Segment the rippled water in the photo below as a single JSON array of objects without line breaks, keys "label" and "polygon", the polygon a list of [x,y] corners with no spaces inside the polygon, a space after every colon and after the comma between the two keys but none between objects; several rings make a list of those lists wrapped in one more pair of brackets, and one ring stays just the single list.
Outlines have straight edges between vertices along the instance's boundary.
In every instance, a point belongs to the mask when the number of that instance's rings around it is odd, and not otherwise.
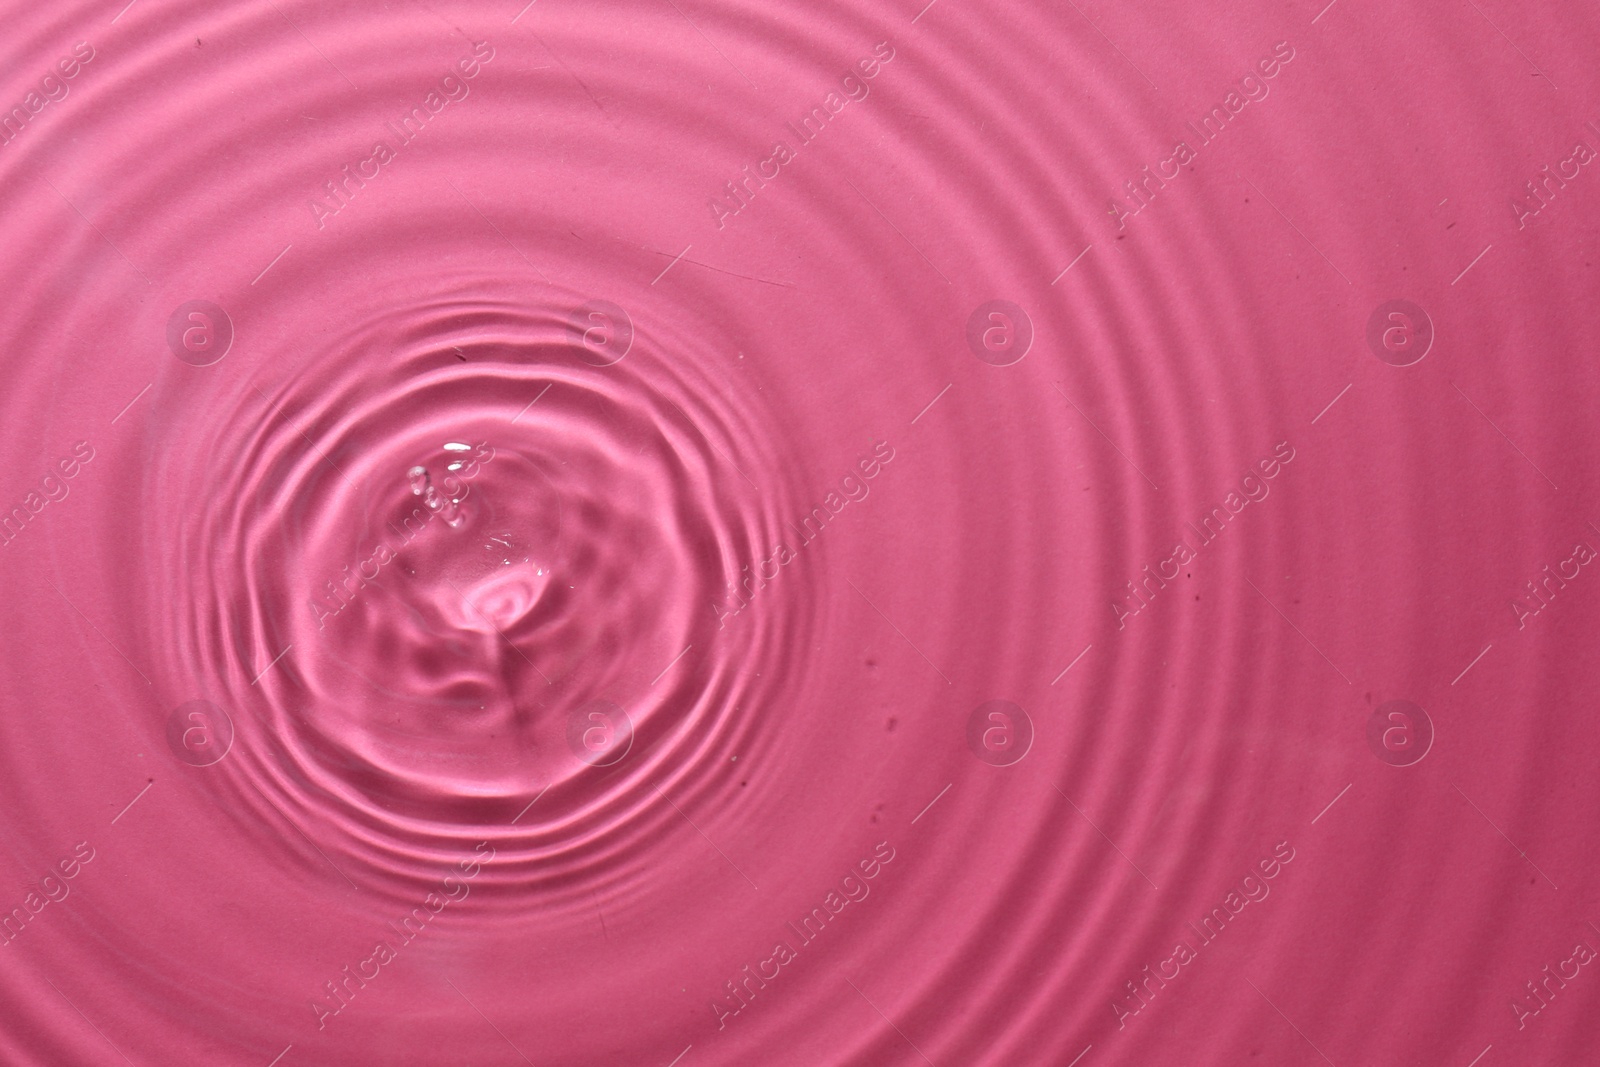
[{"label": "rippled water", "polygon": [[5,3],[0,125],[5,706],[0,783],[0,1060],[8,1064],[1131,1064],[1587,1063],[1596,1048],[1595,635],[1594,335],[1600,20],[1583,6],[1380,9],[1352,0],[1285,7],[925,2],[785,8],[712,0],[395,4]]}]

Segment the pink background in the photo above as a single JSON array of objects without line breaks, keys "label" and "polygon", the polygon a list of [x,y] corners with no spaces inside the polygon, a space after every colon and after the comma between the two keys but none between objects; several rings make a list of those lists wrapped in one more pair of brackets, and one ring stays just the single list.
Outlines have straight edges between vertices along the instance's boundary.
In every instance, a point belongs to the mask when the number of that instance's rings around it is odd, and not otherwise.
[{"label": "pink background", "polygon": [[775,6],[731,0],[105,3],[1,3],[0,102],[11,115],[0,150],[1,426],[0,612],[0,1061],[10,1064],[972,1064],[1578,1064],[1596,1057],[1595,634],[1600,614],[1595,259],[1600,222],[1600,18],[1589,4],[1110,4],[956,0]]}]

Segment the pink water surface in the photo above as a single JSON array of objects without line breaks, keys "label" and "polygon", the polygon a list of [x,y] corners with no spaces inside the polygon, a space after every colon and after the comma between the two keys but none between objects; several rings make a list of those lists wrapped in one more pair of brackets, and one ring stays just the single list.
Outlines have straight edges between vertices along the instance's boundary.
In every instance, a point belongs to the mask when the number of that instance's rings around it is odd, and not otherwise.
[{"label": "pink water surface", "polygon": [[1600,16],[1592,4],[964,0],[770,5],[734,0],[0,2],[0,427],[0,700],[0,1065],[911,1065],[1005,1067],[1586,1064],[1600,1061],[1600,786],[1597,781],[1600,326]]}]

